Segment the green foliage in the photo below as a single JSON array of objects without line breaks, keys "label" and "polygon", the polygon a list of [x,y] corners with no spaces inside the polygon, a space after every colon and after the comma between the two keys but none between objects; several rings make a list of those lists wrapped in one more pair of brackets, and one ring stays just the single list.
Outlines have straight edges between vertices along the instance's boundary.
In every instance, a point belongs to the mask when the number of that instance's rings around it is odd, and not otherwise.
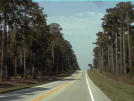
[{"label": "green foliage", "polygon": [[97,35],[97,40],[95,44],[97,45],[94,50],[94,67],[96,68],[100,68],[100,71],[107,71],[112,73],[117,76],[122,75],[130,74],[134,75],[133,73],[134,69],[133,67],[134,61],[133,53],[134,49],[134,45],[132,43],[134,42],[133,39],[133,34],[134,32],[132,23],[134,23],[134,5],[130,2],[121,2],[117,4],[116,5],[116,6],[112,8],[107,9],[106,12],[106,13],[102,19],[102,24],[103,32],[98,32]]},{"label": "green foliage", "polygon": [[1,80],[5,80],[12,76],[16,76],[19,75],[24,78],[32,77],[33,78],[42,77],[46,75],[55,75],[55,73],[59,74],[67,72],[73,72],[79,68],[75,55],[69,42],[65,40],[64,39],[61,32],[62,28],[59,24],[53,23],[49,25],[47,25],[46,21],[47,15],[43,13],[43,9],[39,7],[38,3],[32,2],[32,0],[20,0],[16,1],[12,0],[4,1],[6,0],[1,0],[0,3],[0,22],[3,30],[2,31],[3,34],[0,33],[2,37],[0,41],[5,44],[2,44],[2,49],[6,50],[5,51],[1,50],[1,54],[4,54],[0,57],[4,58],[0,61],[1,64],[2,62],[1,69]]}]

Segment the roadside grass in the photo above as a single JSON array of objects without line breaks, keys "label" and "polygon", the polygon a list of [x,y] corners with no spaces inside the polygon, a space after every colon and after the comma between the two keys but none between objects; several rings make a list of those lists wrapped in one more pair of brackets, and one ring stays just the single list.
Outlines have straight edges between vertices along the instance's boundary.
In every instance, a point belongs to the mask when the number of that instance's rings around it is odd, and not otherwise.
[{"label": "roadside grass", "polygon": [[22,89],[29,88],[40,85],[48,83],[59,80],[64,79],[63,77],[49,76],[45,76],[45,78],[41,79],[22,79],[18,77],[19,78],[11,78],[7,81],[0,81],[0,94],[3,93],[5,93],[18,90]]},{"label": "roadside grass", "polygon": [[88,74],[91,79],[104,93],[113,101],[134,101],[134,87],[133,85],[129,85],[125,83],[116,81],[107,77],[99,72],[98,70],[94,69],[95,70],[90,70],[89,69]]}]

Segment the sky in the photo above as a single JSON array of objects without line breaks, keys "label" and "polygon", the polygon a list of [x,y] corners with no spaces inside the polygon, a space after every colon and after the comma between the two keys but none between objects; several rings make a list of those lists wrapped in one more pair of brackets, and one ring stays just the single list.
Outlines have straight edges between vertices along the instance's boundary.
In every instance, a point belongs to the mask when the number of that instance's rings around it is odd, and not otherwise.
[{"label": "sky", "polygon": [[44,13],[48,15],[47,19],[47,23],[49,24],[52,23],[56,23],[60,24],[63,29],[62,31],[63,35],[64,38],[70,42],[75,53],[80,67],[81,69],[85,69],[89,68],[88,65],[93,63],[93,50],[95,46],[93,43],[96,41],[96,34],[98,31],[102,31],[101,24],[102,23],[101,19],[104,15],[106,12],[104,11],[108,8],[111,8],[115,6],[117,2],[103,2],[99,1],[97,2],[93,1],[67,2],[52,2],[38,1],[39,5],[44,8]]}]

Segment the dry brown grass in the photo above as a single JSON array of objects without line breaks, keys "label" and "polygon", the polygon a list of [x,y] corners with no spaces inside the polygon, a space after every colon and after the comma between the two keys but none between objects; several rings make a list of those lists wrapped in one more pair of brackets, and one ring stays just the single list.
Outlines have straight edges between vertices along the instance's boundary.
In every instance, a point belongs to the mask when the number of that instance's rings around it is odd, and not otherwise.
[{"label": "dry brown grass", "polygon": [[120,77],[116,78],[117,77],[110,75],[112,74],[103,73],[103,74],[101,73],[97,70],[91,70],[89,71],[88,72],[88,73],[93,82],[108,96],[109,96],[109,99],[110,97],[112,101],[134,101],[134,85],[132,85],[133,83],[133,81],[130,81],[131,85],[127,83],[129,82],[126,82],[133,79],[128,79],[128,77],[124,78],[126,77],[118,78]]},{"label": "dry brown grass", "polygon": [[13,77],[8,80],[9,81],[4,81],[0,82],[0,93],[4,93],[12,91],[21,89],[28,88],[39,85],[44,84],[58,80],[63,79],[62,77],[57,77],[53,76],[49,77],[51,76],[46,76],[45,78],[41,79],[23,79],[19,77],[15,78]]},{"label": "dry brown grass", "polygon": [[134,85],[134,76],[127,75],[123,76],[119,75],[120,76],[116,76],[107,72],[103,72],[104,75],[109,78],[117,81],[120,82],[131,85]]}]

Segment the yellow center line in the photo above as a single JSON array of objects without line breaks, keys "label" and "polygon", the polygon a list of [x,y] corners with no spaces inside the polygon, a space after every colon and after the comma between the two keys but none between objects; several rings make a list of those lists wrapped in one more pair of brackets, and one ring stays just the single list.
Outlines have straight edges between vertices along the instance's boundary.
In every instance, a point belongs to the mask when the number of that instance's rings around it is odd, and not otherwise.
[{"label": "yellow center line", "polygon": [[[63,88],[64,88],[69,85],[73,83],[74,83],[75,80],[71,81],[56,88],[50,91],[49,92],[42,95],[38,97],[31,101],[41,101],[39,100],[43,99],[52,94]],[[79,79],[81,77],[82,73],[82,72],[78,74],[75,78],[75,79]]]}]

